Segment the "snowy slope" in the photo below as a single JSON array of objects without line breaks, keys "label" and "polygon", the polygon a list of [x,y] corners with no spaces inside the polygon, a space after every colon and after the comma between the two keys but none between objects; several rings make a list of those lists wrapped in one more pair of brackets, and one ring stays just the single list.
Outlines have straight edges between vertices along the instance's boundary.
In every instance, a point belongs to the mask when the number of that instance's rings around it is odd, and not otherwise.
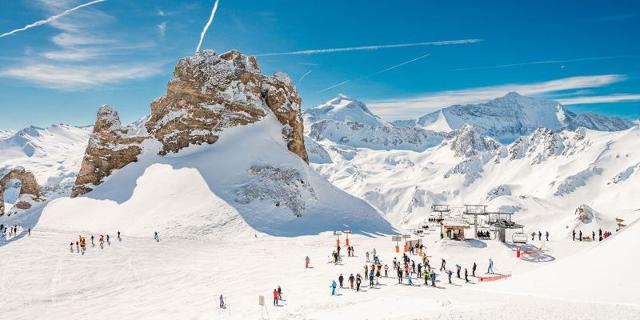
[{"label": "snowy slope", "polygon": [[358,233],[392,233],[392,228],[373,207],[333,186],[317,174],[298,157],[289,151],[281,135],[281,126],[272,114],[256,124],[226,129],[214,145],[192,146],[173,156],[157,156],[160,145],[153,140],[145,142],[144,153],[137,162],[130,164],[109,177],[105,182],[83,197],[72,199],[64,198],[51,202],[43,211],[38,227],[60,230],[85,230],[94,232],[116,229],[131,235],[142,236],[158,231],[165,235],[187,238],[218,238],[235,234],[253,233],[253,229],[267,234],[290,236],[351,228]]},{"label": "snowy slope", "polygon": [[91,132],[91,127],[78,127],[61,124],[52,126],[47,128],[29,127],[16,132],[8,132],[0,133],[0,175],[4,172],[20,166],[33,173],[39,185],[44,188],[45,196],[49,198],[68,194],[73,184],[78,170]]},{"label": "snowy slope", "polygon": [[460,128],[465,124],[470,124],[479,129],[482,134],[496,138],[502,142],[509,143],[521,136],[531,134],[536,128],[545,128],[556,130],[564,128],[573,129],[581,127],[602,131],[616,131],[630,128],[633,124],[629,121],[621,118],[604,116],[592,114],[574,114],[557,102],[529,97],[522,96],[512,91],[504,96],[484,103],[450,106],[438,111],[426,115],[414,121],[403,121],[393,122],[397,125],[408,126],[415,125],[437,131],[447,131]]}]

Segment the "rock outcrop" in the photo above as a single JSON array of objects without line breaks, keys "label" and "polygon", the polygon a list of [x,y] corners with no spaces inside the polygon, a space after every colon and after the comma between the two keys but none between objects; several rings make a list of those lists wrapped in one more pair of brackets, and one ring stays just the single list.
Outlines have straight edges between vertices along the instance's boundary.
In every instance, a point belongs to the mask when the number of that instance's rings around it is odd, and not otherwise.
[{"label": "rock outcrop", "polygon": [[[25,170],[24,168],[19,167],[13,169],[1,178],[0,179],[0,199],[3,199],[4,195],[4,190],[11,181],[16,180],[20,182],[20,187],[19,198],[15,205],[16,208],[21,209],[29,209],[32,205],[29,200],[39,200],[41,196],[40,188],[34,176],[31,172]],[[0,201],[0,216],[5,214],[4,201]]]},{"label": "rock outcrop", "polygon": [[141,143],[147,138],[143,135],[139,135],[133,127],[122,126],[117,112],[110,107],[105,105],[100,108],[97,114],[96,122],[91,136],[78,174],[71,195],[73,197],[87,193],[102,182],[104,178],[109,176],[113,170],[122,168],[128,164],[136,161],[142,150]]},{"label": "rock outcrop", "polygon": [[308,157],[304,147],[303,124],[300,108],[301,99],[291,81],[285,74],[277,73],[270,77],[262,75],[255,58],[251,56],[245,56],[237,51],[230,51],[218,56],[213,50],[204,50],[192,56],[181,59],[176,66],[173,79],[169,82],[166,95],[153,102],[151,106],[151,116],[146,125],[147,131],[163,144],[159,154],[175,153],[192,144],[215,143],[223,129],[257,122],[265,117],[271,111],[283,126],[282,134],[290,150],[308,163]]},{"label": "rock outcrop", "polygon": [[205,50],[179,60],[176,66],[165,95],[152,102],[150,116],[138,125],[122,126],[117,113],[108,106],[101,107],[78,175],[71,196],[75,197],[88,192],[98,185],[115,170],[136,161],[143,150],[142,143],[146,138],[160,141],[159,155],[173,154],[191,145],[214,144],[224,129],[254,123],[271,114],[282,124],[282,135],[289,150],[308,163],[308,157],[304,143],[303,121],[300,108],[301,100],[295,87],[287,75],[278,72],[268,78],[261,73],[255,57],[243,55],[237,51],[230,51],[218,56],[213,50]]}]

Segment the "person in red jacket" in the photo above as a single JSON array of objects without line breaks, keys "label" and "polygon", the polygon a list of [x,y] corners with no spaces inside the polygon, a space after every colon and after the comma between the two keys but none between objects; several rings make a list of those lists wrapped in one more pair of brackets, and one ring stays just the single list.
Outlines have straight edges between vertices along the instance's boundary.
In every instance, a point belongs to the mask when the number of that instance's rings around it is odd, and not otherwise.
[{"label": "person in red jacket", "polygon": [[273,302],[274,306],[277,305],[278,305],[278,293],[277,289],[274,289],[273,292]]}]

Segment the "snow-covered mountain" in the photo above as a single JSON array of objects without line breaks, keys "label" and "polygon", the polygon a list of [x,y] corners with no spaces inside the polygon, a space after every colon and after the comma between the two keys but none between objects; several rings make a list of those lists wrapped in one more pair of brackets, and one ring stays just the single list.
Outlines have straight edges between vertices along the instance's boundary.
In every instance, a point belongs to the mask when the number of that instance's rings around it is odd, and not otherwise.
[{"label": "snow-covered mountain", "polygon": [[477,128],[481,133],[495,138],[504,143],[510,143],[521,136],[530,134],[538,128],[542,127],[554,130],[573,129],[580,127],[602,131],[616,131],[628,129],[633,126],[633,122],[617,117],[609,117],[593,114],[575,114],[557,102],[529,97],[522,96],[515,92],[511,92],[504,96],[484,103],[461,105],[454,105],[426,115],[414,120],[404,120],[393,122],[397,126],[417,126],[436,131],[447,131],[459,129],[465,124],[470,124]]},{"label": "snow-covered mountain", "polygon": [[68,195],[74,183],[91,131],[91,127],[78,127],[61,124],[45,128],[31,127],[14,132],[3,131],[0,135],[0,177],[12,169],[18,167],[22,167],[33,173],[38,183],[43,189],[44,196],[50,198],[64,195]]},{"label": "snow-covered mountain", "polygon": [[[376,206],[392,223],[419,223],[431,213],[431,204],[446,203],[459,206],[470,203],[487,204],[491,209],[518,213],[523,222],[535,224],[540,215],[550,216],[560,230],[562,224],[567,225],[577,207],[587,204],[603,215],[599,223],[611,225],[614,215],[629,215],[634,210],[640,208],[640,200],[634,199],[625,191],[640,186],[640,176],[637,172],[640,165],[640,130],[637,126],[621,131],[608,131],[627,126],[626,120],[620,123],[609,118],[590,115],[573,115],[557,104],[511,94],[489,103],[490,108],[477,106],[471,111],[459,106],[437,114],[434,122],[421,122],[427,127],[432,125],[459,127],[441,135],[443,141],[420,150],[397,148],[384,149],[313,134],[308,137],[316,143],[308,153],[318,156],[312,158],[314,168],[336,185]],[[579,127],[569,131],[570,127],[583,122],[592,118],[592,126],[598,125],[599,131]],[[502,145],[495,137],[517,135],[513,142]],[[444,114],[461,111],[455,122],[445,122]],[[514,112],[492,114],[486,112],[506,107]],[[325,121],[335,121],[326,119],[306,124],[311,127]],[[355,123],[350,126],[356,128],[368,125]],[[463,117],[474,121],[462,122]],[[480,123],[480,128],[469,123]]]},{"label": "snow-covered mountain", "polygon": [[434,132],[417,127],[398,127],[384,121],[370,111],[363,102],[342,95],[321,105],[309,109],[304,112],[304,118],[306,123],[305,134],[315,140],[319,141],[324,139],[353,147],[362,147],[385,150],[398,149],[414,150],[419,151],[438,144],[442,141],[442,136]]},{"label": "snow-covered mountain", "polygon": [[152,103],[150,116],[133,125],[122,125],[115,109],[105,106],[100,108],[90,136],[83,136],[88,142],[71,197],[51,201],[42,211],[37,227],[63,231],[84,230],[95,232],[117,229],[128,235],[147,236],[157,231],[166,236],[182,238],[221,238],[229,236],[253,236],[256,231],[271,235],[296,236],[350,228],[354,233],[373,234],[388,234],[395,231],[374,207],[332,185],[309,166],[304,141],[299,96],[289,77],[279,72],[270,77],[262,74],[254,58],[232,51],[219,55],[209,49],[179,60],[168,86],[167,93]]}]

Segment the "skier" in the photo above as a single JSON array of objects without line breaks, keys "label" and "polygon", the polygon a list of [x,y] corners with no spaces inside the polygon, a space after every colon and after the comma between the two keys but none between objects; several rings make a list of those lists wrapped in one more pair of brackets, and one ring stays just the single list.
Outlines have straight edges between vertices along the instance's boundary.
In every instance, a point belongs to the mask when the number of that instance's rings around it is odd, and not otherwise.
[{"label": "skier", "polygon": [[356,291],[359,292],[362,280],[360,274],[357,274],[356,281]]},{"label": "skier", "polygon": [[336,293],[336,286],[337,288],[336,282],[337,281],[333,280],[330,286],[331,290],[331,294],[333,297]]},{"label": "skier", "polygon": [[384,267],[385,273],[385,277],[388,277],[388,270],[389,268],[387,264],[385,264]]},{"label": "skier", "polygon": [[341,249],[341,247],[339,246],[337,246],[337,253],[339,256]]},{"label": "skier", "polygon": [[28,234],[30,237],[31,233],[31,228],[28,228]]},{"label": "skier", "polygon": [[542,234],[539,230],[538,233],[539,241],[541,241]]},{"label": "skier", "polygon": [[70,252],[73,253],[73,242],[71,242],[70,245]]},{"label": "skier", "polygon": [[110,237],[108,233],[106,236],[106,241],[109,246],[110,244]]},{"label": "skier", "polygon": [[574,229],[572,233],[573,233],[573,241],[575,241],[576,233]]},{"label": "skier", "polygon": [[366,261],[369,262],[370,262],[370,255],[368,251],[366,253]]},{"label": "skier", "polygon": [[535,238],[535,232],[533,232],[531,234],[532,238],[532,242]]},{"label": "skier", "polygon": [[355,278],[353,274],[350,274],[350,275],[348,279],[350,284],[350,289],[354,289],[354,284]]},{"label": "skier", "polygon": [[91,239],[92,247],[95,247],[94,240],[94,235],[91,235]]},{"label": "skier", "polygon": [[583,236],[581,229],[579,232],[579,241],[582,241],[582,234]]},{"label": "skier", "polygon": [[452,284],[452,280],[451,280],[453,272],[450,270],[447,271],[448,276],[448,280],[449,284]]},{"label": "skier", "polygon": [[408,283],[406,283],[410,286],[413,286],[412,278],[413,277],[409,276],[407,278]]},{"label": "skier", "polygon": [[344,278],[342,274],[341,273],[338,279],[340,287],[341,288],[343,288],[343,282]]},{"label": "skier", "polygon": [[274,298],[273,302],[274,306],[277,306],[278,304],[278,292],[275,288],[273,291],[273,300]]},{"label": "skier", "polygon": [[475,278],[475,274],[477,267],[476,263],[474,261],[472,268],[472,274]]},{"label": "skier", "polygon": [[305,262],[305,268],[309,268],[310,260],[311,259],[307,256],[306,255]]},{"label": "skier", "polygon": [[595,241],[595,231],[592,231],[592,241]]},{"label": "skier", "polygon": [[402,268],[397,268],[397,272],[398,284],[401,284],[402,282],[403,273],[401,269]]},{"label": "skier", "polygon": [[368,274],[368,266],[369,265],[365,264],[364,269],[364,275],[367,276]]},{"label": "skier", "polygon": [[465,280],[468,284],[469,282],[468,275],[468,271],[466,267],[465,270],[465,274],[464,272]]},{"label": "skier", "polygon": [[545,233],[546,241],[549,241],[549,233],[547,230]]},{"label": "skier", "polygon": [[603,239],[603,233],[601,228],[599,228],[599,241],[602,241]]},{"label": "skier", "polygon": [[491,257],[489,260],[489,263],[487,273],[492,274],[494,273],[493,268],[493,261]]},{"label": "skier", "polygon": [[221,293],[219,297],[220,307],[222,309],[226,309],[225,302],[224,304],[224,299],[222,294]]},{"label": "skier", "polygon": [[282,297],[282,290],[280,286],[278,286],[277,291],[278,295],[278,299],[281,300],[285,300]]},{"label": "skier", "polygon": [[157,231],[155,231],[154,234],[154,238],[158,243],[159,241],[159,235]]},{"label": "skier", "polygon": [[460,279],[461,279],[461,266],[457,264],[456,263],[457,274],[457,278]]},{"label": "skier", "polygon": [[446,261],[443,257],[442,259],[440,271],[442,271],[446,270]]},{"label": "skier", "polygon": [[374,281],[374,270],[373,267],[370,271],[369,276],[369,282],[370,280],[369,285],[370,287],[374,287],[375,286]]},{"label": "skier", "polygon": [[121,240],[121,234],[119,230],[117,232],[117,238],[120,242]]},{"label": "skier", "polygon": [[417,271],[418,269],[417,274],[419,278],[421,274],[422,276],[422,266],[419,262],[418,266]]},{"label": "skier", "polygon": [[434,271],[432,274],[431,272],[431,276],[432,286],[435,287],[435,285],[436,275]]},{"label": "skier", "polygon": [[428,279],[430,279],[430,273],[427,269],[424,274],[424,277],[425,285],[428,285]]}]

